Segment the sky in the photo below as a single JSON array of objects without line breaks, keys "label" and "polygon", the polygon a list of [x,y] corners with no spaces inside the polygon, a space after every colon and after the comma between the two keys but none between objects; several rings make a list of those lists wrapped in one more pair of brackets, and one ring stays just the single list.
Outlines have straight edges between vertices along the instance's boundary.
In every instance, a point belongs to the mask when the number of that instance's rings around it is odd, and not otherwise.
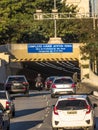
[{"label": "sky", "polygon": [[92,7],[96,7],[93,9],[95,9],[95,13],[97,13],[98,15],[98,0],[91,0],[92,4]]},{"label": "sky", "polygon": [[96,7],[96,11],[98,15],[98,0],[95,0],[96,5],[95,3]]}]

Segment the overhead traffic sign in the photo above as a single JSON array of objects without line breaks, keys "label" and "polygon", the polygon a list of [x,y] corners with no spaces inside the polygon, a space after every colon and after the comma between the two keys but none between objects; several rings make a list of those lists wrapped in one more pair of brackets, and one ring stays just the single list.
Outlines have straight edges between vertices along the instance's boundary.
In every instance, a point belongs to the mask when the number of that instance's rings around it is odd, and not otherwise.
[{"label": "overhead traffic sign", "polygon": [[69,43],[65,43],[63,44],[30,44],[26,45],[29,47],[27,47],[28,49],[28,53],[69,53],[73,52],[73,44]]}]

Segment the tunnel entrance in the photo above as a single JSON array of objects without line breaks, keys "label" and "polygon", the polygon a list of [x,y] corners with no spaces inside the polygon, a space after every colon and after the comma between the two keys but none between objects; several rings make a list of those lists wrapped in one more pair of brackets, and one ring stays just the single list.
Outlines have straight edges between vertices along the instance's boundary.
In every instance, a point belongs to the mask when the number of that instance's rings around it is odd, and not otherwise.
[{"label": "tunnel entrance", "polygon": [[80,78],[80,74],[79,61],[77,60],[74,61],[72,60],[69,61],[27,61],[21,62],[21,63],[23,67],[23,68],[18,71],[18,74],[22,74],[26,76],[31,85],[34,84],[34,80],[38,73],[40,73],[44,79],[44,81],[47,77],[52,76],[71,76],[71,78],[76,71],[78,75],[79,80]]}]

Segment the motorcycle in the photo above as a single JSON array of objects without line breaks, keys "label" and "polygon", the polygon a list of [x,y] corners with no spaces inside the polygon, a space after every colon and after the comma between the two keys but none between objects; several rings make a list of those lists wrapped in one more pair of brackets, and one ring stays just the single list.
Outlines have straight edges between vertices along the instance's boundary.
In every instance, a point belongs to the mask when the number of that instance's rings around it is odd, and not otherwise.
[{"label": "motorcycle", "polygon": [[36,86],[37,90],[41,91],[43,88],[43,83],[41,82],[36,82]]}]

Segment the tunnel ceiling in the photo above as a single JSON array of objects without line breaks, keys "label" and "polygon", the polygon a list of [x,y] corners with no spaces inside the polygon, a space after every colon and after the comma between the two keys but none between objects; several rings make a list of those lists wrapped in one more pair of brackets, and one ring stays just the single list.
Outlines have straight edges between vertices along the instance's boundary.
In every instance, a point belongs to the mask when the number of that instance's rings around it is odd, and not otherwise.
[{"label": "tunnel ceiling", "polygon": [[45,77],[53,75],[67,75],[72,76],[74,72],[78,72],[78,75],[80,75],[80,71],[79,64],[78,60],[75,61],[71,60],[73,61],[69,60],[71,61],[28,61],[22,62],[24,69],[28,69],[30,71],[34,73],[40,73],[44,75]]}]

